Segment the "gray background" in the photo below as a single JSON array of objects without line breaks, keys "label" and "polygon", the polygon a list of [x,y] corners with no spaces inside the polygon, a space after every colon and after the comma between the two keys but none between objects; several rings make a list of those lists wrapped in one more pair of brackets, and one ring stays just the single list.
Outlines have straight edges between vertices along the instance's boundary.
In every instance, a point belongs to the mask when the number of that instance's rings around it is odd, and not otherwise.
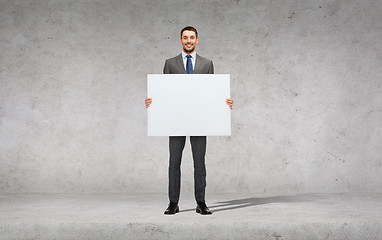
[{"label": "gray background", "polygon": [[[231,95],[235,102],[232,118],[232,137],[209,137],[207,155],[207,192],[253,192],[286,193],[372,191],[382,188],[381,172],[382,168],[382,4],[379,0],[285,1],[138,1],[0,1],[0,192],[167,192],[168,137],[147,137],[145,100],[146,94],[146,73],[162,73],[164,60],[180,53],[179,32],[185,25],[194,25],[199,31],[198,53],[214,61],[215,73],[231,74]],[[187,140],[182,167],[182,190],[191,193],[193,189],[193,170],[189,140]]]}]

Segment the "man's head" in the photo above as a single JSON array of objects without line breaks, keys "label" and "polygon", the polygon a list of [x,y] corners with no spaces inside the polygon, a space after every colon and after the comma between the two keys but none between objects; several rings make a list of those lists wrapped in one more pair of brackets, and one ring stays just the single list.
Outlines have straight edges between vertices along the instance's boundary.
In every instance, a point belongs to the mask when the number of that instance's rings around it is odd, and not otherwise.
[{"label": "man's head", "polygon": [[182,44],[184,52],[188,54],[194,53],[196,45],[198,42],[198,35],[197,31],[194,27],[188,26],[181,30],[181,34],[180,43]]}]

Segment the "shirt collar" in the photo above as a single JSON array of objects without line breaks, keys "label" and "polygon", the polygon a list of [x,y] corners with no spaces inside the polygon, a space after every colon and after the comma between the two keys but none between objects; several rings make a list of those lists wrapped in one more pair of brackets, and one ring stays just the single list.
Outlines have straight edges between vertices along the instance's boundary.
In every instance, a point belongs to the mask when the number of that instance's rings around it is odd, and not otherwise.
[{"label": "shirt collar", "polygon": [[[195,51],[191,54],[188,55],[191,55],[193,57],[191,58],[195,60],[196,58],[196,51]],[[182,58],[185,59],[188,54],[184,53],[186,52],[182,51]]]}]

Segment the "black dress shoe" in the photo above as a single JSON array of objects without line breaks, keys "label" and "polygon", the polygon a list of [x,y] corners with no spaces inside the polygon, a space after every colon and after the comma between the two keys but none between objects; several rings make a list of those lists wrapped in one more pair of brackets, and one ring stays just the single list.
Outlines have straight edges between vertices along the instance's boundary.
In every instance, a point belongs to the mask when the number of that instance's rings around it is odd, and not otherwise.
[{"label": "black dress shoe", "polygon": [[168,207],[165,211],[164,214],[174,214],[179,212],[179,207],[177,203],[173,203],[171,201]]},{"label": "black dress shoe", "polygon": [[205,215],[212,214],[212,213],[206,205],[205,202],[197,202],[196,213],[201,213],[199,214]]}]

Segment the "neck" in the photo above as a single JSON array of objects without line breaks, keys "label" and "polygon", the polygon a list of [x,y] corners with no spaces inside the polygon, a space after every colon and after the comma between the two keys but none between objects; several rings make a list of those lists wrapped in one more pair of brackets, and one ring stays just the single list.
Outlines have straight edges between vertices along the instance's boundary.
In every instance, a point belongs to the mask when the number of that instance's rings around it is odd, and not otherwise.
[{"label": "neck", "polygon": [[196,51],[194,50],[190,52],[186,51],[183,49],[183,52],[188,55],[190,55],[194,53]]}]

